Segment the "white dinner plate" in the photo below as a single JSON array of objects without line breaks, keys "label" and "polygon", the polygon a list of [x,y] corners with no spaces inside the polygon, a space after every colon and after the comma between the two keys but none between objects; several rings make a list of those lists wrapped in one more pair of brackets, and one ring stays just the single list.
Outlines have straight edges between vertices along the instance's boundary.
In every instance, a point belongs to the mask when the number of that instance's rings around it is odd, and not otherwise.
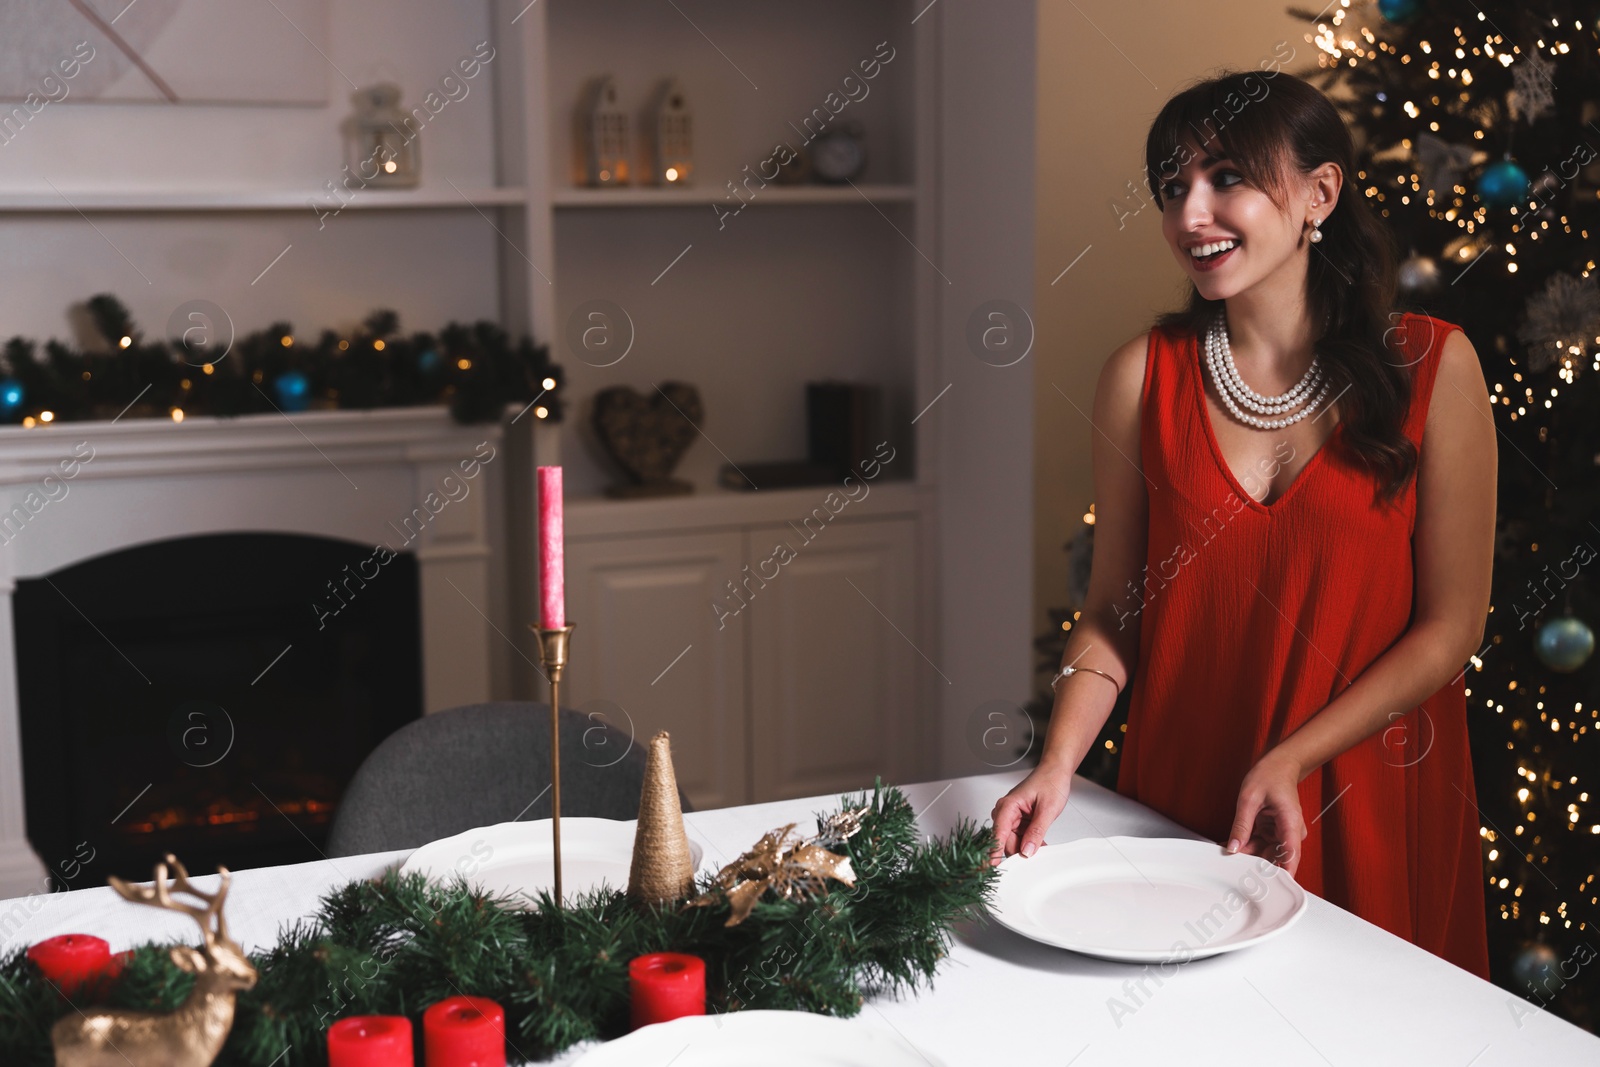
[{"label": "white dinner plate", "polygon": [[728,1013],[684,1017],[647,1026],[593,1049],[576,1062],[575,1067],[711,1067],[864,1067],[943,1067],[942,1060],[914,1047],[891,1030],[859,1017],[848,1019],[796,1011],[744,1010]]},{"label": "white dinner plate", "polygon": [[[421,845],[404,863],[400,873],[421,872],[434,881],[447,882],[459,874],[478,889],[502,896],[522,894],[533,900],[540,889],[554,890],[554,856],[551,819],[499,823]],[[636,822],[588,817],[563,817],[561,821],[562,889],[566,900],[608,884],[621,892],[627,888],[632,859]],[[704,850],[692,838],[689,843],[692,863],[698,873]]]},{"label": "white dinner plate", "polygon": [[1180,962],[1240,949],[1282,933],[1298,919],[1307,906],[1306,893],[1285,870],[1260,857],[1226,853],[1221,846],[1208,841],[1117,836],[1042,846],[1030,859],[1014,853],[999,864],[1001,875],[991,912],[1001,924],[1031,939],[1100,958],[1129,962]]}]

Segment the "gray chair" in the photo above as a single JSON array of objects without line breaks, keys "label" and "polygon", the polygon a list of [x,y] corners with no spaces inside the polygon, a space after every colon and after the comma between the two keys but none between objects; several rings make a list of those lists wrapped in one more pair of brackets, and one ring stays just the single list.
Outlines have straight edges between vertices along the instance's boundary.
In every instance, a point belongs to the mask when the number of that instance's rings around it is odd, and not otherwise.
[{"label": "gray chair", "polygon": [[[391,734],[362,762],[340,801],[330,830],[327,853],[331,857],[412,848],[486,824],[551,817],[550,705],[532,702],[497,702],[455,708],[423,716]],[[561,808],[563,817],[586,816],[628,820],[637,818],[645,767],[645,737],[631,737],[629,724],[608,723],[571,708],[561,709]],[[683,811],[692,808],[679,789]]]}]

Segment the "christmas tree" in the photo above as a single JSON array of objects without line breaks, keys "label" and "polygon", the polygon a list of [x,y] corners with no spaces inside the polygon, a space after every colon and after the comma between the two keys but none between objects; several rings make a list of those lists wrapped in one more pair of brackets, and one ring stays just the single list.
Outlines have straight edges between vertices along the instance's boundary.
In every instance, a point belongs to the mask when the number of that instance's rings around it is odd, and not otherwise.
[{"label": "christmas tree", "polygon": [[[1468,711],[1485,873],[1492,980],[1508,990],[1507,1010],[1520,1022],[1542,1009],[1600,1033],[1600,704],[1591,621],[1600,617],[1600,563],[1600,290],[1595,277],[1600,232],[1600,4],[1535,0],[1346,0],[1319,13],[1289,9],[1312,25],[1319,68],[1301,74],[1337,102],[1356,140],[1358,173],[1345,176],[1346,190],[1369,198],[1404,250],[1398,306],[1460,325],[1476,348],[1493,398],[1501,447],[1493,588],[1484,646],[1467,666]],[[1044,678],[1054,673],[1085,598],[1094,519],[1092,508],[1066,547],[1073,562],[1066,607],[1050,610],[1051,629],[1035,639]],[[1113,788],[1127,719],[1125,691],[1078,773]],[[1044,689],[1026,708],[1042,738],[1053,700]]]},{"label": "christmas tree", "polygon": [[1600,543],[1600,503],[1595,490],[1600,451],[1600,292],[1595,279],[1600,193],[1600,3],[1384,0],[1373,7],[1334,7],[1330,13],[1293,12],[1313,23],[1320,70],[1306,77],[1338,101],[1357,141],[1358,173],[1346,185],[1372,201],[1407,253],[1400,275],[1404,305],[1461,326],[1478,351],[1493,399],[1501,445],[1493,593],[1484,646],[1468,666],[1467,685],[1494,981],[1524,998],[1507,1006],[1518,1018],[1543,1008],[1594,1031],[1600,1021],[1600,885],[1600,796],[1596,736],[1600,723],[1590,621],[1600,615],[1591,569]]}]

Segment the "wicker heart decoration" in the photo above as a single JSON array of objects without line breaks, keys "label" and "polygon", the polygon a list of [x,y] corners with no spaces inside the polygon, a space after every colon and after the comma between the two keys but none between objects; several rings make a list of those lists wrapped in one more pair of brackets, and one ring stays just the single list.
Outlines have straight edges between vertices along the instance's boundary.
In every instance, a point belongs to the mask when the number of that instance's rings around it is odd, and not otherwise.
[{"label": "wicker heart decoration", "polygon": [[613,495],[647,495],[692,492],[691,484],[671,478],[671,474],[694,439],[703,417],[703,407],[696,387],[685,383],[669,382],[658,387],[654,396],[645,397],[627,385],[604,389],[595,395],[592,424],[602,446],[633,484],[607,490]]}]

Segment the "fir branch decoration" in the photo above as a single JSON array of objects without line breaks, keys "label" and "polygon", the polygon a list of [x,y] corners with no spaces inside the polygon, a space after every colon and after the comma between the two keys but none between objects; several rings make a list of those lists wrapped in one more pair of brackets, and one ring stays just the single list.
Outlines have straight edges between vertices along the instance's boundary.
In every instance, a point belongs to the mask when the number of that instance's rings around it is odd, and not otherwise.
[{"label": "fir branch decoration", "polygon": [[[725,926],[729,905],[638,907],[610,886],[571,898],[562,910],[542,891],[537,911],[475,892],[463,882],[442,886],[393,872],[338,888],[324,898],[318,915],[283,929],[274,948],[250,956],[260,975],[256,988],[239,994],[235,1026],[216,1064],[226,1067],[296,1067],[326,1063],[326,1030],[336,1019],[355,1014],[403,1014],[417,1022],[427,1006],[457,993],[490,997],[505,1008],[511,1061],[546,1059],[581,1040],[622,1037],[629,1025],[628,961],[639,954],[665,950],[693,953],[707,960],[708,1010],[790,1009],[853,1017],[869,995],[909,990],[931,981],[950,947],[952,925],[967,918],[980,921],[1000,873],[987,860],[994,846],[992,830],[965,818],[944,838],[922,841],[912,806],[900,791],[879,781],[871,792],[842,798],[844,810],[865,808],[860,830],[840,844],[858,875],[854,887],[832,882],[815,896],[791,901],[769,891],[738,926]],[[18,949],[0,961],[0,1061],[11,1067],[47,1067],[53,1062],[48,1033],[55,1020],[70,1010]],[[141,945],[104,1000],[114,1006],[168,1011],[182,1001],[193,978],[171,964],[164,945]],[[713,891],[714,875],[704,874],[698,889]]]},{"label": "fir branch decoration", "polygon": [[199,329],[169,342],[146,339],[124,305],[103,293],[84,302],[85,336],[83,349],[53,339],[43,344],[16,336],[0,347],[0,424],[34,425],[47,410],[53,421],[151,417],[229,416],[303,410],[366,409],[447,403],[458,423],[498,420],[508,404],[540,405],[543,420],[559,422],[564,411],[561,368],[551,362],[548,348],[524,338],[516,342],[494,322],[451,323],[437,333],[403,334],[394,311],[376,310],[349,336],[326,330],[315,338],[298,335],[287,321],[230,340],[206,337]]}]

